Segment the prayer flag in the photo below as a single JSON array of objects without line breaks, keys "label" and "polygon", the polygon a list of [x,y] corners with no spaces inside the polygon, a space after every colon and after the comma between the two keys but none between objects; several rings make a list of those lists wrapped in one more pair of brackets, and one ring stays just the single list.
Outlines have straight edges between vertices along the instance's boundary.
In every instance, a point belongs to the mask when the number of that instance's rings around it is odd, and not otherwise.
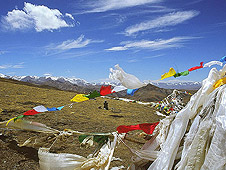
[{"label": "prayer flag", "polygon": [[177,73],[176,72],[172,67],[171,69],[170,67],[169,72],[165,73],[166,74],[161,75],[161,80],[162,80],[169,77],[173,76]]},{"label": "prayer flag", "polygon": [[217,80],[213,86],[215,89],[221,86],[222,85],[226,84],[226,77],[225,77],[221,79],[218,80],[218,82]]},{"label": "prayer flag", "polygon": [[187,69],[186,71],[178,73],[177,73],[174,75],[175,79],[176,77],[185,76],[189,74],[189,71]]},{"label": "prayer flag", "polygon": [[138,89],[127,89],[127,95],[129,95],[133,96],[134,94]]},{"label": "prayer flag", "polygon": [[73,102],[80,102],[85,101],[90,99],[84,96],[86,95],[82,94],[78,94],[72,99],[70,100]]},{"label": "prayer flag", "polygon": [[40,113],[40,112],[35,111],[37,110],[31,109],[33,110],[29,110],[22,114],[25,115],[34,115]]},{"label": "prayer flag", "polygon": [[187,70],[189,71],[193,71],[198,69],[203,68],[203,63],[205,62],[200,62],[200,66],[196,66],[189,69]]},{"label": "prayer flag", "polygon": [[160,122],[155,122],[157,123],[146,123],[134,125],[127,125],[129,126],[124,125],[118,126],[117,129],[118,133],[126,133],[130,131],[138,130],[142,130],[146,133],[148,134],[152,134],[155,128],[159,123]]},{"label": "prayer flag", "polygon": [[112,92],[111,85],[107,86],[101,86],[100,91],[100,95],[104,96],[108,94],[115,93],[115,91]]},{"label": "prayer flag", "polygon": [[84,96],[88,98],[91,99],[101,96],[100,93],[95,90],[96,91],[94,91],[91,93],[87,95]]}]

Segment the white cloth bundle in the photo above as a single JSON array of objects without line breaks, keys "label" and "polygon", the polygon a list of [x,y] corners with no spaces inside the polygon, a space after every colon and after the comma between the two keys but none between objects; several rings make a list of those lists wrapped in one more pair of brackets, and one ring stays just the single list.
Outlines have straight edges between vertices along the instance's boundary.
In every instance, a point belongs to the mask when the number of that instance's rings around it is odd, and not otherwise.
[{"label": "white cloth bundle", "polygon": [[191,99],[184,109],[179,112],[176,116],[176,117],[172,123],[166,140],[161,150],[160,151],[158,158],[153,162],[149,168],[149,170],[167,170],[172,168],[181,140],[183,137],[185,133],[188,123],[189,119],[193,118],[196,116],[198,108],[203,105],[204,102],[206,97],[213,91],[213,85],[220,77],[220,75],[218,71],[214,68],[210,71],[208,78],[203,81],[203,85],[197,93],[191,97]]},{"label": "white cloth bundle", "polygon": [[109,74],[109,78],[115,80],[119,80],[121,84],[125,87],[129,89],[135,89],[145,86],[145,84],[141,82],[138,78],[133,75],[126,73],[125,73],[123,69],[119,67],[118,63],[116,66],[115,64],[115,70],[111,68],[110,71],[112,72]]},{"label": "white cloth bundle", "polygon": [[203,65],[205,66],[202,67],[211,67],[213,65],[217,65],[222,66],[224,64],[222,62],[218,61],[211,61],[209,62]]},{"label": "white cloth bundle", "polygon": [[114,134],[114,139],[112,142],[108,141],[109,142],[104,145],[103,145],[98,154],[96,157],[88,158],[83,157],[79,155],[73,154],[65,154],[61,153],[61,154],[50,153],[45,150],[41,149],[40,148],[38,153],[39,159],[40,169],[43,170],[108,170],[112,159],[114,150],[117,142],[117,135],[114,131],[113,136]]}]

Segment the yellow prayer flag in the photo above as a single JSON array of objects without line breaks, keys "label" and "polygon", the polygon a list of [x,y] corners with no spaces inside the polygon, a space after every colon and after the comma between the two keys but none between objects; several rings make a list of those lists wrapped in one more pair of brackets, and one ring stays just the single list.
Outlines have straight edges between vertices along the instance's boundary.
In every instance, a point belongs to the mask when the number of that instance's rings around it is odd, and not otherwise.
[{"label": "yellow prayer flag", "polygon": [[90,99],[84,96],[86,94],[78,94],[72,99],[70,100],[73,102],[80,102],[85,101]]},{"label": "yellow prayer flag", "polygon": [[6,125],[7,127],[10,122],[11,121],[15,119],[16,117],[12,118],[11,119],[7,121]]},{"label": "yellow prayer flag", "polygon": [[161,80],[165,79],[166,78],[174,76],[176,73],[176,72],[172,67],[171,69],[170,67],[169,72],[165,73],[166,74],[161,75]]},{"label": "yellow prayer flag", "polygon": [[221,86],[222,85],[226,84],[226,77],[223,78],[218,80],[217,80],[213,86],[214,90],[215,89]]}]

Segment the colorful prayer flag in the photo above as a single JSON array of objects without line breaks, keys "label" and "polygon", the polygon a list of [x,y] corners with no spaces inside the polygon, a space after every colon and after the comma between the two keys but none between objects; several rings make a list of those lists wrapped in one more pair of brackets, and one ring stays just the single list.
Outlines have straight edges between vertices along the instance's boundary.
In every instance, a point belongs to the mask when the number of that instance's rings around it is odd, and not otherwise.
[{"label": "colorful prayer flag", "polygon": [[169,77],[173,76],[177,73],[176,72],[172,67],[171,69],[170,67],[169,72],[166,73],[161,76],[161,80],[162,80]]},{"label": "colorful prayer flag", "polygon": [[118,133],[126,133],[130,131],[138,130],[142,130],[146,133],[148,134],[152,134],[155,128],[159,123],[160,122],[155,122],[157,123],[146,123],[134,125],[127,125],[129,126],[124,125],[118,126],[117,129]]}]

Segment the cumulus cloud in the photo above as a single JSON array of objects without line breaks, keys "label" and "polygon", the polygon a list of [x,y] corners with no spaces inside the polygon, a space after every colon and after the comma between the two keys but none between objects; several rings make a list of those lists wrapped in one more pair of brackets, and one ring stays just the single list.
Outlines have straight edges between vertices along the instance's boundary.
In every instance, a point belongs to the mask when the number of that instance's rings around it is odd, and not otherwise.
[{"label": "cumulus cloud", "polygon": [[163,0],[122,0],[97,0],[99,1],[94,1],[87,5],[92,9],[86,12],[105,12],[105,11],[121,9],[131,7],[142,5],[154,3],[160,2]]},{"label": "cumulus cloud", "polygon": [[78,39],[74,40],[68,40],[63,42],[59,45],[56,46],[55,49],[66,50],[78,48],[82,48],[87,46],[88,44],[95,43],[100,43],[104,41],[100,40],[97,40],[85,39],[85,36],[83,35],[81,35]]},{"label": "cumulus cloud", "polygon": [[176,48],[183,47],[184,43],[189,40],[192,39],[197,38],[195,37],[174,37],[170,39],[168,39],[162,40],[164,39],[159,39],[152,41],[147,40],[135,41],[122,42],[121,44],[122,46],[113,47],[105,50],[110,51],[120,51],[134,49],[143,49],[158,50],[170,48]]},{"label": "cumulus cloud", "polygon": [[11,29],[19,29],[21,30],[33,28],[38,32],[40,32],[44,30],[52,31],[56,29],[58,29],[62,27],[71,27],[75,25],[67,23],[64,19],[66,17],[70,18],[70,20],[74,21],[74,19],[72,15],[68,13],[65,14],[65,16],[57,9],[51,9],[43,5],[34,5],[30,3],[25,2],[23,10],[15,9],[13,11],[9,11],[5,17],[3,17],[2,22],[6,28]]},{"label": "cumulus cloud", "polygon": [[193,10],[191,11],[182,11],[170,13],[152,20],[143,22],[126,28],[125,33],[128,36],[132,35],[141,31],[152,30],[158,28],[162,28],[170,26],[176,26],[174,25],[180,24],[198,15],[200,13],[197,11],[193,11]]}]

